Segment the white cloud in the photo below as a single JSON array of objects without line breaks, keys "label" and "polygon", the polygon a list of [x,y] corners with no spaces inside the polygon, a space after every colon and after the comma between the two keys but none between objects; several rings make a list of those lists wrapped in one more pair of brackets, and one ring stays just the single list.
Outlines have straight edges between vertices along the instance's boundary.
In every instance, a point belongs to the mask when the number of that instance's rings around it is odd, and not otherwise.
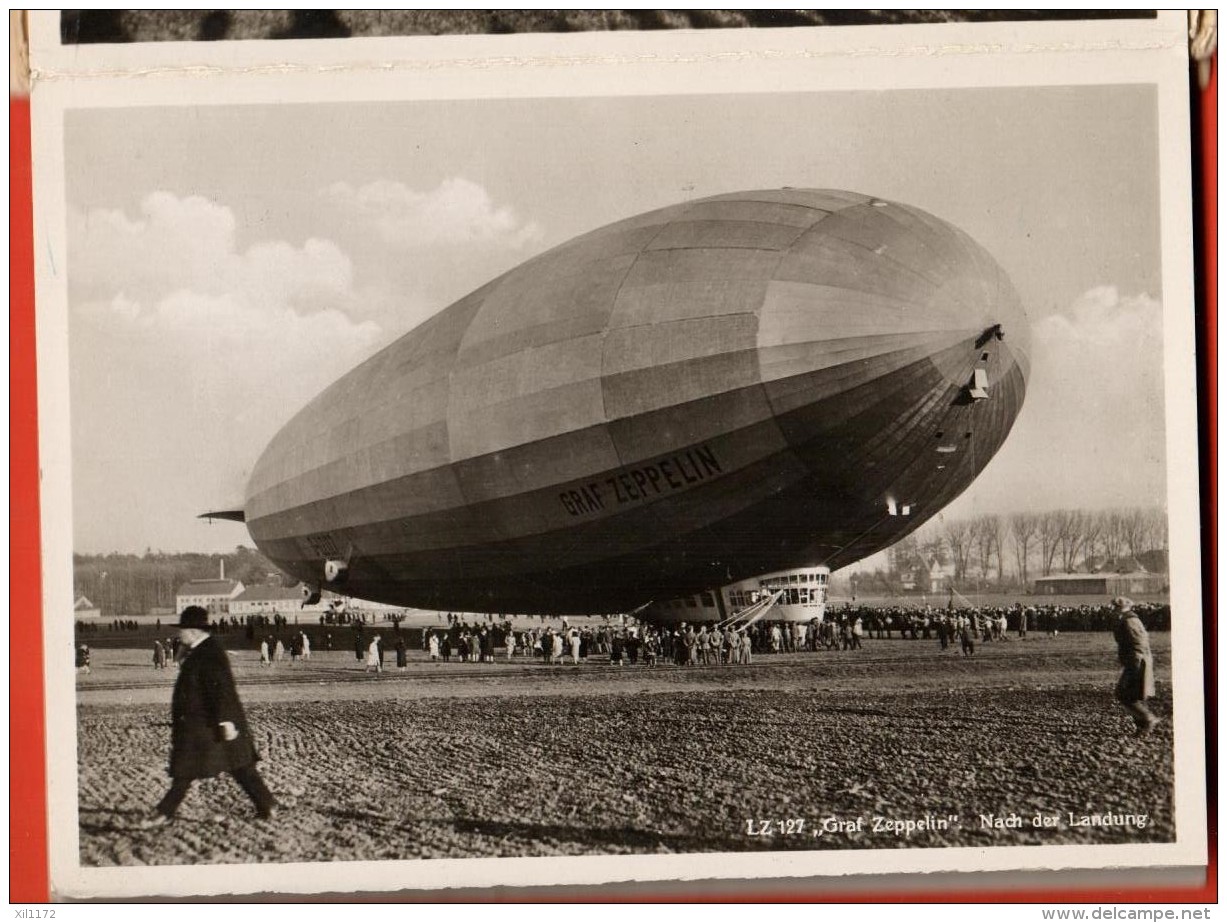
[{"label": "white cloud", "polygon": [[240,502],[251,466],[276,430],[318,392],[384,343],[530,253],[542,232],[468,179],[448,179],[432,190],[418,192],[401,183],[384,181],[353,187],[339,183],[326,190],[315,218],[329,228],[328,238],[249,241],[251,232],[224,203],[163,192],[148,194],[134,211],[102,208],[70,211],[68,266],[71,320],[75,525],[78,547],[87,550],[202,547],[219,539],[202,537],[195,513]]},{"label": "white cloud", "polygon": [[1029,399],[1039,405],[1059,423],[1097,427],[1110,422],[1112,433],[1163,433],[1163,312],[1161,303],[1148,295],[1122,297],[1115,287],[1099,287],[1083,294],[1065,314],[1053,314],[1035,324],[1033,374]]},{"label": "white cloud", "polygon": [[166,192],[154,192],[143,199],[136,219],[119,210],[94,209],[86,213],[71,209],[69,219],[69,276],[72,294],[95,295],[127,290],[139,298],[177,286],[212,291],[225,277],[226,263],[234,258],[235,220],[232,211],[200,197],[178,198]]},{"label": "white cloud", "polygon": [[256,243],[242,256],[235,270],[252,299],[261,299],[270,304],[299,302],[307,306],[321,300],[331,299],[343,301],[350,296],[353,272],[349,258],[333,242],[311,238],[307,240],[300,249],[282,241]]},{"label": "white cloud", "polygon": [[542,229],[534,222],[523,222],[510,207],[496,205],[483,187],[465,178],[446,178],[434,190],[418,191],[398,181],[378,180],[356,187],[339,181],[323,190],[324,196],[350,218],[371,224],[385,244],[401,250],[443,245],[478,243],[497,244],[516,250],[535,244],[542,238]]},{"label": "white cloud", "polygon": [[[77,544],[86,550],[200,547],[196,513],[241,501],[250,467],[274,431],[313,396],[379,346],[384,334],[377,324],[350,316],[357,302],[350,259],[333,243],[312,238],[299,247],[284,241],[262,241],[238,252],[235,217],[228,208],[205,200],[158,193],[144,199],[137,219],[110,209],[74,215],[70,247],[72,416]],[[222,543],[244,540],[227,534]]]},{"label": "white cloud", "polygon": [[1073,351],[1089,350],[1091,354],[1109,360],[1118,359],[1133,360],[1140,356],[1159,357],[1163,323],[1162,305],[1158,300],[1146,294],[1123,297],[1115,286],[1100,286],[1085,292],[1064,314],[1051,314],[1039,320],[1035,326],[1035,337],[1041,344],[1039,355],[1041,361],[1047,356],[1058,357]]},{"label": "white cloud", "polygon": [[178,198],[162,191],[145,196],[140,205],[140,215],[133,220],[120,210],[94,209],[87,213],[71,210],[69,224],[69,273],[71,293],[76,301],[109,297],[119,291],[141,303],[149,303],[176,289],[211,294],[236,293],[256,304],[300,304],[305,307],[338,306],[349,296],[353,273],[350,260],[333,242],[309,238],[300,248],[283,241],[259,241],[240,253],[236,246],[236,222],[232,210],[197,196]]}]

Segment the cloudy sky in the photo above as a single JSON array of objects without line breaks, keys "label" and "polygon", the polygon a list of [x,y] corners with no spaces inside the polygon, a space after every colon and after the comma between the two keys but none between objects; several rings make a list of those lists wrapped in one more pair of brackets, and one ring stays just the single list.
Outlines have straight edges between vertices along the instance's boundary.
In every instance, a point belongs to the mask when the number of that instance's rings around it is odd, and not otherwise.
[{"label": "cloudy sky", "polygon": [[577,234],[645,210],[720,192],[791,185],[855,190],[919,206],[961,227],[993,253],[1014,281],[1033,320],[1035,362],[1026,405],[1003,451],[949,513],[1162,503],[1165,487],[1156,99],[1149,86],[764,95],[75,110],[65,116],[75,545],[80,552],[224,550],[249,541],[242,525],[198,523],[196,513],[239,505],[252,464],[275,431],[318,391],[361,360],[492,276]]}]

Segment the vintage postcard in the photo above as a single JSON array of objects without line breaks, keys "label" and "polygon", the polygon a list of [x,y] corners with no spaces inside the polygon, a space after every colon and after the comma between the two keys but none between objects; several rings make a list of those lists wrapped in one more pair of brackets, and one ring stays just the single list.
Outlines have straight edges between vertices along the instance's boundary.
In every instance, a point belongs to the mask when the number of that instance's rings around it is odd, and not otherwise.
[{"label": "vintage postcard", "polygon": [[481,35],[268,42],[60,43],[81,24],[33,13],[31,45],[52,883],[60,897],[337,892],[1046,870],[1177,870],[1205,865],[1207,841],[1187,51],[1183,13],[1120,20]]}]

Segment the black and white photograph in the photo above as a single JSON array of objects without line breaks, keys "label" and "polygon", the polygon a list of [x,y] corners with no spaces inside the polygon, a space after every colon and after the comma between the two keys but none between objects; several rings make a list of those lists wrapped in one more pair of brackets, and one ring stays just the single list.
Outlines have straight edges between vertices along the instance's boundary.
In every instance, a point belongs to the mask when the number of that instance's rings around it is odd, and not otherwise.
[{"label": "black and white photograph", "polygon": [[1187,80],[1179,14],[1109,23],[972,23],[603,35],[523,35],[195,45],[180,69],[168,44],[33,50],[41,449],[45,467],[44,570],[54,880],[65,893],[92,896],[322,891],[967,870],[1190,866],[1204,862],[1206,829]]}]

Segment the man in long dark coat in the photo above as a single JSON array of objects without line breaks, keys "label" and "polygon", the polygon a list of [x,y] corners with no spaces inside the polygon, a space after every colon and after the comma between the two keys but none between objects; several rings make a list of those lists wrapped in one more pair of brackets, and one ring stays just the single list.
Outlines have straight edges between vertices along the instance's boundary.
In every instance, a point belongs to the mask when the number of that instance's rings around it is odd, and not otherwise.
[{"label": "man in long dark coat", "polygon": [[208,614],[202,607],[190,606],[180,616],[181,666],[172,697],[172,741],[169,773],[172,779],[171,788],[157,806],[151,821],[156,825],[172,819],[194,780],[229,772],[252,800],[259,818],[266,819],[273,814],[276,803],[255,766],[259,758],[236,690],[227,655],[219,642],[207,632]]},{"label": "man in long dark coat", "polygon": [[1118,700],[1132,716],[1139,735],[1146,735],[1161,721],[1147,709],[1146,700],[1155,695],[1154,664],[1147,631],[1133,608],[1133,602],[1126,597],[1115,597],[1110,604],[1119,616],[1114,631],[1114,637],[1118,646],[1118,658],[1122,668],[1122,673],[1116,685],[1115,693]]}]

